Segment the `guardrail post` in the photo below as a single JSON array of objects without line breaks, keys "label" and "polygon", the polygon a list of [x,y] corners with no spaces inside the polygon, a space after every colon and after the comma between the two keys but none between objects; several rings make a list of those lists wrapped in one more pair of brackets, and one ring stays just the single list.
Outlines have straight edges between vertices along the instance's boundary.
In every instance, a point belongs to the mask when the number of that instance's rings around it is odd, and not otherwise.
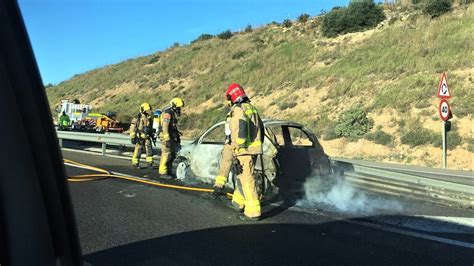
[{"label": "guardrail post", "polygon": [[102,155],[106,155],[106,150],[107,144],[106,143],[102,143]]},{"label": "guardrail post", "polygon": [[59,140],[59,144],[60,148],[63,148],[63,139],[59,138],[61,139],[57,139]]}]

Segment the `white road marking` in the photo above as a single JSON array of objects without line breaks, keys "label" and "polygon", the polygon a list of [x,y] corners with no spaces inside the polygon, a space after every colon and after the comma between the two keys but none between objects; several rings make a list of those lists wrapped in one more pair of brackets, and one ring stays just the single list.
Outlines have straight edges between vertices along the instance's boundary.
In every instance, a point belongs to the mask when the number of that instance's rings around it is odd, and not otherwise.
[{"label": "white road marking", "polygon": [[464,217],[457,217],[439,216],[435,216],[422,215],[416,217],[421,217],[435,220],[452,223],[460,225],[468,226],[469,227],[473,227],[473,233],[474,231],[474,218]]},{"label": "white road marking", "polygon": [[[73,152],[88,154],[100,156],[102,155],[101,152],[96,152],[85,150],[81,150],[66,148],[61,148],[61,150],[63,150]],[[130,156],[126,156],[126,154],[121,155],[107,154],[107,152],[105,156],[113,158],[121,159],[126,160],[130,160],[131,156],[132,157],[130,153]],[[161,157],[155,154],[154,157],[157,161]],[[140,158],[141,163],[142,162],[146,162],[144,158]]]},{"label": "white road marking", "polygon": [[364,226],[381,230],[400,234],[420,238],[441,243],[448,244],[467,248],[474,249],[474,243],[472,243],[456,240],[440,237],[422,233],[410,231],[402,229],[395,228],[383,225],[370,223],[366,222],[349,220],[346,220],[346,222]]}]

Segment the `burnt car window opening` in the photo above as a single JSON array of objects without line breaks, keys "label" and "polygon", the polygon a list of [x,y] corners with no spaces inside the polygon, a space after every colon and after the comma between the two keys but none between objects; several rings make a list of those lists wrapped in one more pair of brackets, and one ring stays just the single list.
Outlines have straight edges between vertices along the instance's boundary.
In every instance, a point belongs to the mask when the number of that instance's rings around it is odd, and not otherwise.
[{"label": "burnt car window opening", "polygon": [[224,124],[221,124],[205,134],[205,136],[203,136],[201,144],[224,144],[225,135],[224,134]]},{"label": "burnt car window opening", "polygon": [[308,134],[300,128],[294,127],[288,127],[288,128],[290,135],[291,141],[291,145],[301,147],[313,147],[314,145],[313,141],[309,138]]},{"label": "burnt car window opening", "polygon": [[275,125],[273,126],[267,126],[267,131],[271,133],[272,141],[279,146],[283,146],[284,145],[284,141],[282,129],[280,125]]}]

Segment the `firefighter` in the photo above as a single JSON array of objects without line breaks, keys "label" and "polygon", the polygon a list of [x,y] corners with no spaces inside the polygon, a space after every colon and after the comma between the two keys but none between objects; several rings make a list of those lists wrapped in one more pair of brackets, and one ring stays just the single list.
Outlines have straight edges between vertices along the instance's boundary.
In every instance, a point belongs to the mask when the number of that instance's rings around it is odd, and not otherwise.
[{"label": "firefighter", "polygon": [[223,190],[226,183],[232,167],[233,163],[233,155],[231,145],[231,137],[230,124],[231,112],[229,111],[226,117],[225,126],[225,140],[223,148],[221,155],[221,159],[219,172],[215,179],[213,195],[216,198],[220,196],[225,194]]},{"label": "firefighter", "polygon": [[68,129],[68,128],[70,124],[70,118],[66,113],[64,110],[59,118],[59,124],[58,122],[59,128],[60,130],[64,130]]},{"label": "firefighter", "polygon": [[151,143],[151,139],[153,132],[153,114],[152,109],[149,103],[143,103],[140,107],[140,111],[137,116],[133,118],[131,123],[130,130],[130,136],[132,144],[136,144],[132,158],[132,166],[140,170],[139,162],[143,149],[145,146],[146,156],[146,162],[149,168],[153,168],[153,152]]},{"label": "firefighter", "polygon": [[161,125],[161,133],[160,137],[161,143],[161,156],[159,170],[160,177],[165,179],[169,179],[173,178],[171,174],[173,160],[175,159],[176,153],[180,146],[180,138],[181,134],[177,128],[178,118],[181,114],[181,110],[184,106],[184,101],[180,98],[173,98],[170,102],[170,106],[169,106],[162,110],[160,121]]},{"label": "firefighter", "polygon": [[264,137],[263,124],[256,108],[250,102],[250,101],[241,85],[233,83],[227,88],[226,95],[228,101],[231,105],[230,123],[231,139],[230,147],[234,158],[234,172],[237,176],[236,180],[236,184],[232,198],[232,205],[237,209],[243,211],[238,216],[239,219],[245,221],[259,221],[261,214],[261,208],[254,177],[254,167],[258,156],[264,152],[262,146]]}]

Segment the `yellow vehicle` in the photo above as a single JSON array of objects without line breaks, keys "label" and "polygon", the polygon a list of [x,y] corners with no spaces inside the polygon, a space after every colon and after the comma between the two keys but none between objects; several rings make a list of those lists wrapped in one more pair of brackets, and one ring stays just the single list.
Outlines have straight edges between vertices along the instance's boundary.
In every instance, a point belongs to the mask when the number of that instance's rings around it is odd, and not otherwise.
[{"label": "yellow vehicle", "polygon": [[121,127],[119,127],[119,121],[115,119],[115,114],[109,112],[106,114],[101,114],[101,116],[96,119],[96,123],[95,130],[98,132],[116,132],[121,133],[125,130]]}]

